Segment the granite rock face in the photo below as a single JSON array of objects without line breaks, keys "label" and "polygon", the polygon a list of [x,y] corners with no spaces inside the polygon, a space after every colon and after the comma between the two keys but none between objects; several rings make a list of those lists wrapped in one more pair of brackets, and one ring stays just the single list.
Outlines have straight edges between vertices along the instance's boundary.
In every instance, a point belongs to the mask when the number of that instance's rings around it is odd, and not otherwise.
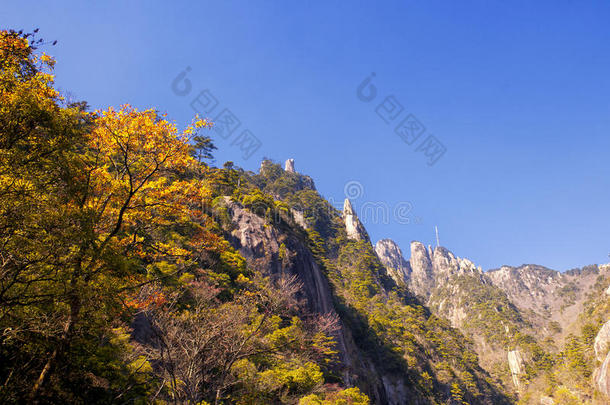
[{"label": "granite rock face", "polygon": [[503,266],[499,269],[491,270],[486,273],[495,285],[499,287],[506,292],[510,299],[521,307],[531,309],[537,312],[542,313],[548,305],[546,304],[551,300],[555,300],[557,293],[567,282],[566,277],[560,272],[541,266],[528,264],[519,267]]},{"label": "granite rock face", "polygon": [[610,351],[606,356],[606,357],[601,366],[594,374],[594,378],[596,387],[600,392],[610,398]]},{"label": "granite rock face", "polygon": [[290,210],[296,223],[302,227],[304,229],[308,229],[309,227],[305,219],[303,211],[292,208]]},{"label": "granite rock face", "polygon": [[549,322],[559,323],[560,329],[568,328],[584,309],[584,304],[587,300],[588,293],[600,276],[609,276],[610,268],[605,265],[590,265],[582,268],[561,272],[537,265],[527,264],[517,267],[505,266],[485,273],[489,280],[503,291],[514,305],[524,313],[528,313],[531,321],[542,330],[548,330]]},{"label": "granite rock face", "polygon": [[411,256],[409,260],[410,266],[412,271],[409,285],[412,291],[418,296],[427,297],[434,286],[435,280],[433,267],[429,252],[421,242],[415,241],[411,243]]},{"label": "granite rock face", "polygon": [[596,357],[599,361],[603,362],[610,347],[610,321],[607,321],[602,327],[599,331],[594,341],[594,349]]},{"label": "granite rock face", "polygon": [[483,270],[468,259],[458,257],[444,247],[433,248],[416,241],[410,243],[410,260],[405,260],[401,250],[395,242],[390,239],[384,239],[377,242],[375,246],[376,253],[388,271],[389,275],[397,282],[404,282],[414,294],[426,300],[437,286],[441,286],[450,281],[452,277],[459,275],[474,275],[481,278],[483,282],[490,283],[483,275]]},{"label": "granite rock face", "polygon": [[446,283],[454,276],[467,274],[471,275],[482,276],[483,273],[481,268],[476,266],[470,260],[457,257],[451,252],[443,247],[427,248],[421,243],[415,241],[411,243],[411,257],[409,261],[411,269],[411,277],[409,285],[414,293],[419,296],[427,299],[430,295],[433,289]]},{"label": "granite rock face", "polygon": [[[231,243],[253,267],[263,269],[266,276],[276,277],[283,274],[295,275],[303,285],[302,292],[310,310],[315,313],[323,313],[334,312],[334,308],[332,303],[330,286],[322,271],[314,258],[300,240],[295,236],[283,233],[274,227],[266,226],[264,219],[240,206],[226,197],[224,201],[234,226],[229,239]],[[286,259],[280,258],[280,247],[283,243],[287,250]]]},{"label": "granite rock face", "polygon": [[471,274],[476,275],[482,274],[482,269],[475,266],[474,263],[467,259],[456,257],[454,254],[443,247],[438,247],[433,250],[431,258],[434,270],[435,276],[438,280],[446,280],[455,275]]},{"label": "granite rock face", "polygon": [[523,373],[524,367],[522,358],[519,350],[508,351],[508,362],[513,382],[513,383],[518,390],[520,387],[520,383],[519,376]]},{"label": "granite rock face", "polygon": [[[334,306],[330,284],[313,255],[298,235],[287,230],[266,223],[264,219],[251,212],[225,196],[224,203],[232,223],[228,240],[244,257],[251,267],[258,269],[265,275],[272,278],[287,274],[296,276],[301,285],[301,297],[306,303],[309,311],[313,314],[332,314],[339,317]],[[367,353],[361,350],[355,342],[350,328],[340,321],[340,328],[335,334],[341,367],[341,376],[346,385],[355,385],[357,381],[364,382],[369,389],[368,394],[373,404],[403,405],[406,399],[414,395],[413,390],[405,384],[404,375],[379,370],[375,362]],[[286,252],[281,256],[279,247],[283,244]]]},{"label": "granite rock face", "polygon": [[294,163],[294,159],[287,159],[285,163],[285,171],[288,172],[295,173]]},{"label": "granite rock face", "polygon": [[408,262],[405,260],[401,250],[393,240],[389,239],[384,239],[377,242],[375,246],[375,250],[380,260],[387,270],[391,278],[398,284],[403,284],[407,283],[411,275],[411,268]]},{"label": "granite rock face", "polygon": [[600,367],[596,369],[593,378],[597,389],[606,396],[610,397],[610,322],[608,320],[602,327],[596,336],[594,343],[594,349],[596,357],[602,363]]},{"label": "granite rock face", "polygon": [[360,240],[365,241],[369,239],[366,231],[364,227],[358,218],[351,204],[350,200],[346,198],[344,202],[343,213],[343,218],[348,238],[356,240]]}]

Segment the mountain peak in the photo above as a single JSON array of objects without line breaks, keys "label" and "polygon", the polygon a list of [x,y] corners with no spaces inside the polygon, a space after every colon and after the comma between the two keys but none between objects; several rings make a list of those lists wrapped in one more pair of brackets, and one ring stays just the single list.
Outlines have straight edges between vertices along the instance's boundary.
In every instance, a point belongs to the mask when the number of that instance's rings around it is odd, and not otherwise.
[{"label": "mountain peak", "polygon": [[405,260],[402,252],[398,245],[392,239],[381,239],[375,245],[375,250],[382,263],[388,271],[388,273],[394,280],[398,284],[403,284],[407,282],[411,273],[411,269],[408,261]]},{"label": "mountain peak", "polygon": [[347,197],[344,202],[343,213],[343,217],[348,238],[358,240],[369,240],[368,235],[364,227],[360,221],[355,213],[350,201]]},{"label": "mountain peak", "polygon": [[294,159],[290,158],[292,159],[287,159],[285,162],[285,171],[295,173],[294,160]]}]

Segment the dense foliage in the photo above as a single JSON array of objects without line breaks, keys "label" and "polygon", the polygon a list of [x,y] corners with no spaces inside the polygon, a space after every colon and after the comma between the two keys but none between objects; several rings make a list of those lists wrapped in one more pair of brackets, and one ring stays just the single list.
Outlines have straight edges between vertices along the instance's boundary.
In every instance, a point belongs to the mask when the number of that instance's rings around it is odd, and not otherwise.
[{"label": "dense foliage", "polygon": [[[53,58],[34,51],[32,35],[3,30],[0,34],[0,329],[0,400],[4,402],[95,402],[264,403],[317,403],[335,403],[345,397],[362,404],[369,400],[355,388],[344,392],[336,385],[325,387],[325,371],[336,356],[331,334],[337,321],[307,315],[294,295],[299,288],[297,279],[266,279],[247,265],[243,257],[223,237],[223,211],[214,209],[218,197],[232,192],[239,172],[231,166],[215,170],[204,163],[215,146],[201,131],[212,124],[197,118],[182,131],[153,109],[141,111],[129,106],[90,113],[84,103],[68,104],[53,87]],[[259,208],[262,201],[275,211],[276,202],[260,193],[244,195],[244,205]]]}]

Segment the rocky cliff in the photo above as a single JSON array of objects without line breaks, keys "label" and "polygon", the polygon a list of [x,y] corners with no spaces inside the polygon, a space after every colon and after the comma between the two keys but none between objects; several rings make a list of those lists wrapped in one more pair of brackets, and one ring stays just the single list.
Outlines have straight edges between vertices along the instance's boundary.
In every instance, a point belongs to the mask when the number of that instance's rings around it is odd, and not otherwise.
[{"label": "rocky cliff", "polygon": [[[416,404],[453,403],[459,399],[482,404],[509,404],[507,398],[495,381],[491,380],[480,366],[472,349],[472,342],[428,311],[424,304],[404,289],[411,267],[403,258],[399,248],[390,241],[377,244],[379,256],[396,259],[391,271],[384,269],[350,201],[346,199],[342,213],[337,211],[319,196],[307,177],[294,171],[294,162],[287,162],[284,169],[270,161],[262,164],[259,174],[245,176],[241,187],[253,187],[271,195],[276,201],[269,201],[255,189],[245,197],[224,197],[218,209],[226,219],[224,227],[229,241],[247,261],[249,268],[273,278],[285,274],[296,276],[302,284],[301,295],[311,313],[337,315],[340,321],[340,328],[336,335],[339,362],[332,366],[340,385],[360,387],[376,404]],[[467,268],[467,264],[441,249],[426,254],[442,274],[452,272],[452,267]],[[265,210],[251,210],[243,201],[254,206],[265,205]]]},{"label": "rocky cliff", "polygon": [[348,238],[356,240],[368,241],[369,239],[368,235],[364,227],[357,216],[349,199],[346,198],[344,202],[343,211],[343,218]]},{"label": "rocky cliff", "polygon": [[583,306],[592,288],[599,277],[604,277],[610,274],[606,266],[599,266],[594,265],[565,272],[561,272],[537,265],[528,264],[517,267],[503,266],[498,269],[490,270],[486,274],[493,283],[505,292],[511,301],[522,311],[541,329],[542,335],[550,335],[558,333],[560,337],[570,330],[570,326],[583,311]]},{"label": "rocky cliff", "polygon": [[518,390],[520,387],[520,377],[523,373],[524,367],[522,357],[519,350],[513,350],[508,352],[508,362],[513,382],[513,383]]},{"label": "rocky cliff", "polygon": [[295,173],[294,160],[295,159],[287,159],[285,163],[285,169],[283,169],[287,172]]},{"label": "rocky cliff", "polygon": [[550,310],[549,301],[554,300],[557,296],[560,290],[565,284],[564,276],[560,273],[546,268],[542,266],[532,265],[524,265],[519,267],[504,266],[498,269],[487,272],[493,283],[505,291],[511,299],[515,303],[522,308],[532,309],[538,312],[543,313]]},{"label": "rocky cliff", "polygon": [[411,268],[409,262],[405,260],[401,250],[393,240],[389,239],[384,239],[377,242],[375,246],[375,250],[382,263],[383,263],[392,279],[399,285],[404,284],[411,278]]},{"label": "rocky cliff", "polygon": [[[434,396],[436,402],[450,403],[458,398],[469,398],[470,403],[507,403],[507,398],[498,385],[518,396],[547,401],[565,394],[585,400],[589,394],[567,389],[567,394],[535,391],[555,365],[568,377],[571,366],[562,359],[575,355],[574,364],[586,364],[588,359],[580,360],[582,346],[593,329],[600,336],[595,343],[598,364],[593,379],[598,391],[605,392],[609,362],[603,331],[590,322],[571,325],[577,317],[575,309],[587,310],[600,320],[607,312],[598,310],[603,303],[587,303],[591,288],[603,288],[599,296],[606,297],[605,267],[593,267],[562,273],[534,265],[515,267],[507,266],[485,273],[471,261],[457,256],[443,247],[432,248],[415,241],[410,244],[410,256],[407,260],[396,243],[389,239],[378,241],[374,248],[350,201],[346,199],[342,212],[335,210],[316,193],[312,180],[294,171],[294,161],[288,161],[284,168],[269,162],[263,164],[259,173],[248,180],[277,201],[268,204],[267,217],[249,210],[232,199],[224,199],[231,222],[229,239],[251,266],[272,277],[282,274],[295,274],[303,285],[301,293],[311,312],[336,314],[342,326],[336,336],[340,361],[336,368],[343,384],[359,386],[378,404],[429,403]],[[269,223],[269,210],[280,209],[275,223]],[[559,313],[565,322],[555,322]]]},{"label": "rocky cliff", "polygon": [[593,378],[598,390],[610,399],[610,319],[602,327],[595,338],[594,345],[594,349],[596,358],[602,365],[596,369]]},{"label": "rocky cliff", "polygon": [[[301,292],[312,312],[321,313],[334,313],[330,287],[319,266],[309,251],[303,244],[296,235],[281,231],[276,227],[266,225],[265,219],[245,209],[239,204],[226,197],[224,201],[231,219],[233,229],[230,234],[230,240],[235,248],[249,261],[250,266],[259,269],[267,276],[296,275],[303,286]],[[280,254],[280,248],[284,249]]]},{"label": "rocky cliff", "polygon": [[[224,201],[231,219],[230,241],[246,259],[251,267],[263,272],[266,276],[277,277],[284,275],[295,275],[302,284],[301,293],[312,313],[337,315],[329,281],[301,237],[288,227],[271,226],[265,219],[246,209],[226,196]],[[374,397],[380,398],[378,403],[401,404],[400,400],[392,397],[392,393],[385,392],[384,376],[377,374],[373,363],[356,347],[350,331],[342,322],[336,336],[341,362],[339,371],[348,385],[353,385],[361,374],[369,376],[367,383]],[[386,381],[391,378],[386,376]]]},{"label": "rocky cliff", "polygon": [[476,266],[470,260],[457,257],[444,247],[426,248],[421,242],[413,241],[410,246],[410,259],[406,261],[398,245],[390,239],[385,239],[377,242],[376,247],[376,253],[393,278],[407,284],[411,291],[421,298],[427,300],[435,288],[448,282],[453,276],[466,274],[479,276],[483,274],[481,268]]},{"label": "rocky cliff", "polygon": [[[505,266],[485,273],[468,259],[459,258],[443,247],[427,248],[420,242],[411,242],[411,257],[406,261],[397,245],[390,240],[382,240],[376,246],[377,255],[395,280],[402,281],[436,314],[450,321],[452,326],[458,328],[473,339],[481,364],[507,386],[524,395],[532,395],[530,386],[523,384],[535,381],[540,367],[551,367],[553,356],[566,356],[556,348],[548,346],[549,342],[556,342],[558,346],[568,345],[574,364],[584,364],[589,361],[576,350],[582,342],[572,334],[595,328],[590,319],[579,319],[582,311],[599,312],[600,302],[586,304],[587,298],[591,296],[594,284],[599,287],[608,274],[607,266],[591,266],[562,273],[538,265],[525,265],[518,267]],[[595,350],[599,364],[594,375],[595,385],[600,392],[605,392],[608,366],[607,357],[607,331],[604,326],[599,332],[595,342]],[[565,388],[568,396],[584,399],[587,395]],[[607,297],[605,287],[600,296]]]}]

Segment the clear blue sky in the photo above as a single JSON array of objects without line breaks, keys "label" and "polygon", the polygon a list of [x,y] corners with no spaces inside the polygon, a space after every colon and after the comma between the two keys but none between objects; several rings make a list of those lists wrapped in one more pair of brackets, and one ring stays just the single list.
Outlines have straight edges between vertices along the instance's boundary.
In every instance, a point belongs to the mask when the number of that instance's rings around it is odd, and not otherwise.
[{"label": "clear blue sky", "polygon": [[[231,159],[244,168],[256,170],[263,155],[279,161],[294,157],[297,170],[313,176],[321,194],[336,201],[342,200],[346,181],[359,181],[365,193],[353,202],[357,210],[367,201],[385,202],[390,208],[405,200],[412,204],[411,223],[365,223],[373,240],[391,237],[407,252],[411,239],[433,244],[435,224],[439,226],[441,243],[460,256],[469,257],[485,269],[507,264],[535,263],[562,270],[591,263],[607,262],[610,251],[610,161],[610,3],[605,1],[471,2],[439,1],[220,1],[186,2],[75,2],[4,2],[0,10],[1,27],[30,30],[39,26],[43,37],[60,42],[48,51],[57,58],[58,85],[96,108],[127,103],[140,107],[156,107],[182,125],[195,114],[188,103],[202,90],[207,88],[220,102],[211,117],[228,107],[242,122],[237,131],[248,128],[263,144],[248,160],[231,141],[216,137],[218,165]],[[404,106],[403,116],[411,112],[448,150],[434,166],[427,166],[425,155],[401,140],[375,112],[376,105],[390,94]],[[366,104],[356,97],[356,87],[373,71],[377,98]],[[171,89],[172,80],[190,65],[191,94],[179,97]]]}]

